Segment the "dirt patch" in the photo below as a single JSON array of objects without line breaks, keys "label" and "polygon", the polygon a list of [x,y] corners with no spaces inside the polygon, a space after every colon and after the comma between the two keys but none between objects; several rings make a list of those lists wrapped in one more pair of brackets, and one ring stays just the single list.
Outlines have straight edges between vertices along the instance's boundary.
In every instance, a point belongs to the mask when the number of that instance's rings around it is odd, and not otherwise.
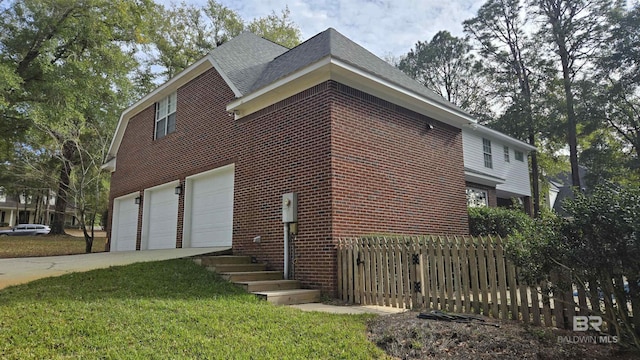
[{"label": "dirt patch", "polygon": [[537,327],[525,327],[522,323],[513,321],[501,321],[483,317],[478,317],[486,322],[459,323],[433,320],[418,319],[419,312],[410,312],[378,317],[368,323],[368,338],[393,357],[400,359],[612,359],[637,359],[639,354],[624,353],[617,345],[605,344],[565,344],[557,342],[559,336],[575,336],[574,332],[556,329]]}]

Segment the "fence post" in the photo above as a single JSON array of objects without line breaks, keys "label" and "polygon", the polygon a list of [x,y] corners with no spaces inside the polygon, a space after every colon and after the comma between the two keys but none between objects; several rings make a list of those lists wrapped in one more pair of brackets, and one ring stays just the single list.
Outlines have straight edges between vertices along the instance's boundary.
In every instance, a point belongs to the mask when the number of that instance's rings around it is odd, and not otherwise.
[{"label": "fence post", "polygon": [[462,236],[458,241],[459,245],[460,267],[460,287],[461,293],[459,295],[463,301],[462,305],[463,307],[463,311],[467,313],[471,313],[471,299],[470,295],[471,291],[470,270],[469,265],[469,256],[467,244],[466,237]]}]

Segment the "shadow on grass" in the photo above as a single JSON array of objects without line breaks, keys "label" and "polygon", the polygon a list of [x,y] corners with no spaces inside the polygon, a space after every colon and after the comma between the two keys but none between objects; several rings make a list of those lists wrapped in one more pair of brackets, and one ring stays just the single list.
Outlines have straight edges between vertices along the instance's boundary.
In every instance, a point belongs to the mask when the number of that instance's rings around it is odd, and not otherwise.
[{"label": "shadow on grass", "polygon": [[179,259],[153,262],[146,262],[76,273],[55,277],[37,280],[26,284],[13,286],[0,290],[0,303],[7,304],[29,300],[48,301],[59,300],[82,301],[91,301],[103,299],[186,299],[235,298],[245,298],[250,302],[254,297],[230,283],[225,281],[216,274],[209,271],[187,259]]}]

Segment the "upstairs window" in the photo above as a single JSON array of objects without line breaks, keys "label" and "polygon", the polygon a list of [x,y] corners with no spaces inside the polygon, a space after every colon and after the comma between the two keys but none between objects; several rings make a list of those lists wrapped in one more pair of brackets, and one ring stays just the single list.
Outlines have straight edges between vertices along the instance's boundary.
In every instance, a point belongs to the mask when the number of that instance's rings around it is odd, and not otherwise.
[{"label": "upstairs window", "polygon": [[508,163],[510,162],[510,157],[509,148],[508,146],[504,146],[504,161]]},{"label": "upstairs window", "polygon": [[155,139],[159,139],[175,131],[176,125],[176,91],[155,104]]},{"label": "upstairs window", "polygon": [[6,196],[5,189],[1,187],[0,187],[0,202],[6,202],[7,198],[6,200]]},{"label": "upstairs window", "polygon": [[493,168],[492,163],[492,158],[491,141],[483,138],[483,144],[484,162],[484,166],[488,168]]},{"label": "upstairs window", "polygon": [[524,156],[523,152],[519,151],[514,151],[515,155],[515,160],[523,162],[524,160]]}]

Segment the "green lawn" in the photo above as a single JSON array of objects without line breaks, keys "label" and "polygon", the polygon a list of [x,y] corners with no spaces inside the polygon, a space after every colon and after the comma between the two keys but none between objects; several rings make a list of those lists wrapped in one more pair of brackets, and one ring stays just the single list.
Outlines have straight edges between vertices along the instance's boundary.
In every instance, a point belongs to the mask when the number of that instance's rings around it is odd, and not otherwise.
[{"label": "green lawn", "polygon": [[[0,236],[0,258],[34,257],[35,256],[55,256],[62,255],[81,254],[85,253],[85,243],[84,238],[67,235],[43,235],[39,236]],[[92,248],[93,252],[100,252],[104,251],[106,238],[95,238]]]},{"label": "green lawn", "polygon": [[385,358],[384,353],[367,340],[365,324],[369,316],[340,315],[302,312],[292,308],[271,305],[245,293],[189,260],[172,260],[167,261],[135,264],[41,280],[0,290],[0,359],[219,359],[280,359],[284,358],[297,359],[358,359]]}]

